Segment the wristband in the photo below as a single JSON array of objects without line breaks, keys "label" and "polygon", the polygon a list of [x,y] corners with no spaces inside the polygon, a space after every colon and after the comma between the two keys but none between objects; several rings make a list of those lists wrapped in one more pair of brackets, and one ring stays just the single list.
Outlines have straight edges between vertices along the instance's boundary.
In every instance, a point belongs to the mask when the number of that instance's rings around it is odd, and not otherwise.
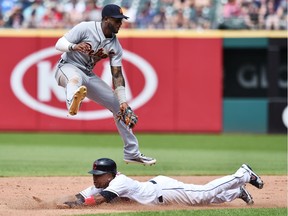
[{"label": "wristband", "polygon": [[94,196],[89,196],[91,197],[86,198],[84,204],[88,205],[92,205],[96,204],[96,202]]},{"label": "wristband", "polygon": [[124,103],[125,101],[126,103],[126,99],[125,88],[124,86],[119,86],[115,89],[115,93],[117,97],[120,104]]},{"label": "wristband", "polygon": [[70,44],[68,47],[69,52],[70,51],[74,51],[74,48],[76,44]]}]

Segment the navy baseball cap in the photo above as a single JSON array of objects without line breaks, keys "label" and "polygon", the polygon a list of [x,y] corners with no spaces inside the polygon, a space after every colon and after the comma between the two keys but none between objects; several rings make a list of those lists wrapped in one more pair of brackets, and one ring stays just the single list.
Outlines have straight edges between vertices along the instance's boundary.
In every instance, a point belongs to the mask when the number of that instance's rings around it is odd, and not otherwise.
[{"label": "navy baseball cap", "polygon": [[122,8],[117,5],[113,4],[109,4],[105,6],[104,7],[102,10],[102,18],[107,17],[111,17],[119,19],[122,18],[128,19],[130,17],[128,17],[124,15],[123,14]]}]

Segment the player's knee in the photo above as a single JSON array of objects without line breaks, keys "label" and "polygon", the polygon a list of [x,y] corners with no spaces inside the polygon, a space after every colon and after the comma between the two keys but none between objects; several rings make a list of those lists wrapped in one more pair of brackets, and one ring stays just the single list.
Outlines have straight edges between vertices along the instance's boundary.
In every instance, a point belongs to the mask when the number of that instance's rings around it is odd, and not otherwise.
[{"label": "player's knee", "polygon": [[76,75],[74,75],[69,81],[69,82],[74,84],[78,84],[82,82],[82,78],[80,76]]}]

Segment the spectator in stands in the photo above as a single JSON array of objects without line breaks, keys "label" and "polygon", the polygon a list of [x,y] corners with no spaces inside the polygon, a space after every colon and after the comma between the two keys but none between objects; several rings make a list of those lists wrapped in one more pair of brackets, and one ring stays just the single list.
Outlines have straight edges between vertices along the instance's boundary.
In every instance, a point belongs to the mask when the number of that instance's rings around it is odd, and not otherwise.
[{"label": "spectator in stands", "polygon": [[33,2],[33,0],[19,0],[17,1],[19,5],[20,4],[22,7],[22,11],[25,11],[23,10],[30,6]]},{"label": "spectator in stands", "polygon": [[183,9],[179,9],[177,10],[176,10],[172,17],[172,28],[175,29],[188,28],[186,20],[186,16],[185,18]]},{"label": "spectator in stands", "polygon": [[85,0],[68,0],[70,1],[65,4],[64,4],[63,8],[65,24],[65,28],[70,28],[79,23],[84,19],[84,12],[86,8],[86,4]]},{"label": "spectator in stands", "polygon": [[41,0],[34,0],[31,5],[25,8],[23,12],[24,18],[25,19],[24,26],[39,27],[38,25],[40,24],[46,11],[46,9],[43,5],[43,1]]},{"label": "spectator in stands", "polygon": [[280,0],[268,0],[266,5],[265,12],[265,28],[268,30],[272,29],[277,30],[281,29],[280,28],[280,18],[283,14],[283,10],[280,4]]},{"label": "spectator in stands", "polygon": [[281,7],[283,12],[282,15],[281,17],[280,15],[280,29],[287,30],[288,26],[287,27],[288,23],[288,4],[287,0],[281,0],[280,4],[280,8]]},{"label": "spectator in stands", "polygon": [[202,13],[203,21],[202,28],[205,29],[211,29],[216,27],[215,24],[217,20],[215,16],[216,10],[216,5],[213,0],[207,0],[205,4],[203,4]]},{"label": "spectator in stands", "polygon": [[259,19],[259,28],[261,29],[265,29],[265,21],[266,5],[266,0],[259,0],[257,3],[258,8],[259,6],[259,15],[258,13]]},{"label": "spectator in stands", "polygon": [[172,29],[173,22],[173,18],[174,10],[175,10],[173,6],[174,0],[160,0],[160,4],[161,6],[159,7],[163,7],[165,12],[165,28],[170,29]]},{"label": "spectator in stands", "polygon": [[262,1],[254,0],[250,1],[248,0],[242,4],[242,12],[244,17],[245,23],[249,29],[262,29],[264,26],[265,25],[264,20],[264,14],[261,13],[261,6],[263,3],[264,1],[264,5],[266,0]]},{"label": "spectator in stands", "polygon": [[95,21],[101,21],[102,16],[101,15],[102,8],[99,8],[97,5],[97,0],[86,0],[86,8],[84,12],[84,15],[83,20],[88,21],[94,20]]},{"label": "spectator in stands", "polygon": [[56,2],[52,2],[52,0],[47,6],[46,12],[45,12],[39,25],[40,28],[64,28],[65,26],[65,24],[63,18],[63,14],[57,6],[58,6]]},{"label": "spectator in stands", "polygon": [[135,24],[137,28],[143,29],[144,28],[150,28],[154,26],[152,25],[153,19],[156,14],[154,9],[152,9],[150,0],[147,2],[146,2],[143,8],[140,12],[136,18]]},{"label": "spectator in stands", "polygon": [[31,12],[30,18],[29,16],[25,21],[24,19],[23,27],[26,28],[38,28],[39,23],[38,23],[36,15],[36,11],[34,8]]},{"label": "spectator in stands", "polygon": [[159,12],[154,16],[153,21],[153,27],[156,29],[165,29],[166,27],[166,21],[167,21],[165,8],[163,7],[162,6],[159,10]]},{"label": "spectator in stands", "polygon": [[122,1],[122,6],[123,14],[125,14],[130,18],[127,20],[123,20],[121,28],[127,28],[132,29],[130,28],[135,28],[135,23],[137,15],[137,7],[132,6],[132,1],[129,0],[125,1],[126,0]]},{"label": "spectator in stands", "polygon": [[212,4],[210,0],[199,0],[201,1],[193,0],[176,0],[178,1],[174,1],[173,7],[173,11],[172,16],[168,16],[168,24],[169,28],[176,29],[210,29],[212,26],[213,17],[212,8]]},{"label": "spectator in stands", "polygon": [[[223,29],[265,29],[270,30],[287,29],[288,18],[287,11],[287,0],[221,0],[221,1],[228,1],[219,5],[220,0],[141,0],[135,1],[127,0],[117,1],[125,12],[130,18],[127,22],[123,22],[122,28],[133,28],[176,29],[212,29],[216,28]],[[101,7],[111,0],[21,0],[0,0],[0,27],[4,26],[8,28],[55,28],[69,28],[83,21],[97,20],[101,20]],[[14,6],[21,6],[23,12],[16,12]],[[50,8],[51,2],[57,3],[57,8]],[[221,14],[220,19],[217,15],[219,10]],[[42,21],[45,14],[44,23]]]},{"label": "spectator in stands", "polygon": [[243,13],[242,6],[242,0],[228,0],[228,1],[223,7],[222,15],[223,19],[223,20],[219,28],[222,29],[243,29],[247,28],[245,21],[243,17],[244,17],[242,11]]},{"label": "spectator in stands", "polygon": [[223,17],[226,18],[230,18],[239,17],[241,14],[241,6],[239,1],[235,0],[228,0],[228,2],[224,5],[223,10]]},{"label": "spectator in stands", "polygon": [[21,28],[24,20],[24,17],[22,12],[22,8],[19,6],[14,6],[11,12],[11,13],[8,18],[4,25],[5,27],[12,28]]},{"label": "spectator in stands", "polygon": [[167,16],[167,19],[168,23],[167,28],[176,29],[185,29],[189,28],[189,21],[193,22],[191,21],[193,20],[188,18],[190,18],[190,11],[187,11],[187,7],[184,6],[186,6],[185,3],[188,3],[184,0],[175,0],[172,5],[171,11],[169,16]]},{"label": "spectator in stands", "polygon": [[18,0],[0,0],[1,11],[3,15],[10,14],[11,14],[12,11],[14,7],[18,4]]},{"label": "spectator in stands", "polygon": [[[197,4],[193,5],[195,12],[193,10],[193,18],[194,22],[192,23],[196,26],[192,26],[192,28],[195,28],[200,30],[205,29],[210,29],[212,26],[212,21],[213,19],[212,14],[212,10],[211,1],[209,0],[205,1],[201,0],[203,1],[198,1]],[[189,7],[192,8],[192,5]],[[190,16],[191,18],[191,15]]]},{"label": "spectator in stands", "polygon": [[3,27],[5,23],[4,21],[2,12],[0,10],[0,27]]}]

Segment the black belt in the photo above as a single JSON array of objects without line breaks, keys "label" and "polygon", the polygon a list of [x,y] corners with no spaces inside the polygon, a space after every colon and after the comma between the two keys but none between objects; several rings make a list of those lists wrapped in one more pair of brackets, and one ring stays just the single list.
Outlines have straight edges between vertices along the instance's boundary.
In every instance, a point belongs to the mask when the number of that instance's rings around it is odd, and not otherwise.
[{"label": "black belt", "polygon": [[[163,196],[162,195],[158,197],[158,201],[161,203],[163,203]],[[153,180],[148,181],[151,182],[153,184],[157,184],[157,182]]]}]

